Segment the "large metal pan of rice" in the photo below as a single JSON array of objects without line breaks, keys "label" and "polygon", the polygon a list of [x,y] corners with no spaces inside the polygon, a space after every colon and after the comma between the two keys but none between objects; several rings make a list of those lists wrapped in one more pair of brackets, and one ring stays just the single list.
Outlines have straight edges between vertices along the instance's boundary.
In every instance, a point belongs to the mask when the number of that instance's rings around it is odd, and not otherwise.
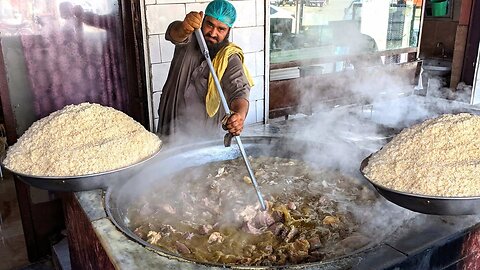
[{"label": "large metal pan of rice", "polygon": [[2,162],[2,167],[11,172],[24,182],[37,188],[55,191],[79,191],[104,188],[128,178],[133,175],[144,166],[161,150],[162,142],[157,135],[148,131],[139,123],[124,113],[113,108],[91,103],[83,103],[76,105],[69,105],[33,123],[14,145],[8,148],[6,155]]},{"label": "large metal pan of rice", "polygon": [[480,136],[480,116],[468,113],[459,113],[457,114],[445,114],[425,121],[405,129],[379,150],[362,161],[360,168],[362,175],[387,199],[401,206],[417,212],[441,215],[467,215],[480,213]]},{"label": "large metal pan of rice", "polygon": [[480,213],[480,196],[448,197],[416,194],[412,193],[395,190],[381,185],[371,180],[363,173],[363,169],[367,166],[371,155],[362,161],[360,168],[360,170],[367,181],[369,181],[378,192],[378,193],[391,202],[400,206],[416,212],[435,215],[471,215]]}]

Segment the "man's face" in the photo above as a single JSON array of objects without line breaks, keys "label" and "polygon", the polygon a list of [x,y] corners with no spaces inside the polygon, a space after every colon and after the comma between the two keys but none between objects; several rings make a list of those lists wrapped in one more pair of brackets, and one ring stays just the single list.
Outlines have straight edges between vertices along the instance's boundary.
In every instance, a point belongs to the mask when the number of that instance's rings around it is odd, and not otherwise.
[{"label": "man's face", "polygon": [[202,31],[204,35],[207,45],[214,45],[224,41],[229,32],[229,27],[225,24],[218,20],[214,18],[209,16],[205,16],[205,18],[204,22],[202,26]]}]

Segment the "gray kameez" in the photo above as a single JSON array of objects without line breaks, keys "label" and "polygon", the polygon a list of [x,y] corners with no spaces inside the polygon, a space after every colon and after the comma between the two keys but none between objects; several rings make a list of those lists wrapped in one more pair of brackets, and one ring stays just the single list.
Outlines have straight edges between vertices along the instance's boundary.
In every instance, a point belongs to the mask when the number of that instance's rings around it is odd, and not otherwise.
[{"label": "gray kameez", "polygon": [[[222,131],[220,122],[225,113],[221,105],[217,114],[210,118],[206,112],[205,104],[205,100],[207,89],[209,70],[207,62],[200,51],[195,35],[191,35],[185,42],[179,43],[173,41],[169,34],[172,23],[167,30],[166,39],[175,44],[175,49],[167,79],[162,92],[158,112],[159,114],[158,133],[162,135],[185,134],[199,136],[217,134]],[[229,105],[235,98],[242,98],[248,100],[250,88],[248,81],[245,75],[241,61],[238,55],[234,55],[229,58],[228,66],[220,82]]]}]

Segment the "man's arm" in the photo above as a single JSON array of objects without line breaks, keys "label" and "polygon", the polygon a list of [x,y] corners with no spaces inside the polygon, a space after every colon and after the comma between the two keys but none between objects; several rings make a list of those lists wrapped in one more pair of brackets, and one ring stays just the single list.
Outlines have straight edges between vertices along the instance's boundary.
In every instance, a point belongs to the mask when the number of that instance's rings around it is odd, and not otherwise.
[{"label": "man's arm", "polygon": [[172,23],[171,27],[169,27],[170,31],[169,34],[174,42],[180,43],[186,40],[194,31],[196,29],[200,28],[202,24],[203,16],[203,11],[197,12],[191,11],[193,12],[188,13],[183,21],[176,21]]},{"label": "man's arm", "polygon": [[79,5],[77,5],[73,7],[73,13],[75,17],[80,23],[84,23],[87,25],[103,29],[108,30],[111,28],[116,27],[116,24],[114,23],[115,17],[115,15],[109,14],[105,15],[101,15],[95,14],[91,12],[84,12],[83,7]]},{"label": "man's arm", "polygon": [[243,131],[244,123],[246,117],[248,112],[249,104],[248,100],[247,100],[243,98],[237,98],[232,101],[230,105],[232,113],[233,112],[234,112],[229,118],[226,125],[229,132],[236,136],[239,135]]},{"label": "man's arm", "polygon": [[222,78],[222,86],[231,110],[233,114],[229,118],[226,125],[229,132],[235,135],[239,135],[243,130],[244,124],[249,108],[249,99],[250,87],[245,72],[244,74],[243,65],[238,55],[232,55],[229,59],[228,67]]}]

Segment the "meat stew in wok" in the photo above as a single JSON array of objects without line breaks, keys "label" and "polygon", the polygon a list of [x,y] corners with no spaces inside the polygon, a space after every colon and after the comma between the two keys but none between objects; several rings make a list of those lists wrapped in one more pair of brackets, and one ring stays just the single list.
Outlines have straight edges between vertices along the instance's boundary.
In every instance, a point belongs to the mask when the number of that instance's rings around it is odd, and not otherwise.
[{"label": "meat stew in wok", "polygon": [[301,160],[276,157],[261,156],[249,158],[267,204],[267,211],[261,211],[242,158],[210,163],[205,165],[188,168],[172,175],[158,186],[152,187],[131,205],[127,209],[129,228],[139,237],[166,252],[199,262],[227,265],[262,266],[275,266],[322,261],[345,255],[366,247],[371,244],[372,239],[359,229],[361,220],[357,220],[354,209],[359,207],[366,211],[377,199],[376,193],[365,184],[352,177],[333,170],[319,168]]}]

